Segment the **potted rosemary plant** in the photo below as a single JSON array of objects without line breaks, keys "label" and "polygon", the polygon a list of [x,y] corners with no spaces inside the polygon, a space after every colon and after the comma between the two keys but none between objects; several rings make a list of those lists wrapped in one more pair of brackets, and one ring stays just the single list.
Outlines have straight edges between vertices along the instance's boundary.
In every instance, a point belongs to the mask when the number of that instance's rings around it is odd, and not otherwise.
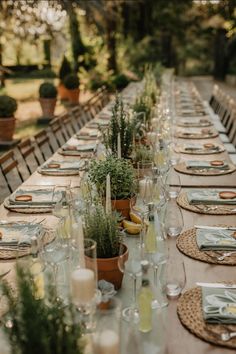
[{"label": "potted rosemary plant", "polygon": [[153,160],[153,151],[147,146],[141,145],[137,145],[133,151],[132,157],[133,165],[136,169],[137,167],[138,162],[142,162],[143,161],[148,162],[152,162]]},{"label": "potted rosemary plant", "polygon": [[43,117],[48,118],[52,118],[54,115],[55,108],[57,99],[57,90],[55,86],[51,83],[47,82],[40,84],[39,93],[39,97],[40,95],[39,101],[42,109]]},{"label": "potted rosemary plant", "polygon": [[0,98],[0,141],[10,141],[12,140],[15,128],[15,124],[16,120],[14,116],[14,114],[17,108],[17,103],[15,99],[9,96],[5,95],[1,95]]},{"label": "potted rosemary plant", "polygon": [[54,287],[48,287],[48,295],[46,299],[35,299],[35,286],[29,273],[21,268],[17,268],[17,296],[7,282],[2,281],[2,294],[8,303],[8,311],[5,317],[1,318],[4,331],[9,342],[12,354],[31,354],[29,353],[40,354],[44,353],[51,354],[84,354],[84,349],[81,339],[82,332],[78,320],[76,308],[71,304],[65,305],[62,300],[58,297]]},{"label": "potted rosemary plant", "polygon": [[70,103],[74,104],[78,104],[79,96],[79,86],[80,84],[78,76],[75,74],[71,73],[64,78],[63,82],[68,92],[67,96]]},{"label": "potted rosemary plant", "polygon": [[[97,204],[87,210],[84,217],[84,231],[85,237],[92,239],[97,242],[97,258],[98,280],[104,279],[105,280],[112,283],[118,290],[121,286],[123,277],[123,273],[119,270],[118,265],[118,261],[120,246],[122,240],[122,236],[118,226],[119,221],[119,217],[117,213],[106,213],[102,204],[97,203]],[[125,245],[124,252],[128,257],[128,250]]]},{"label": "potted rosemary plant", "polygon": [[106,178],[107,174],[110,174],[112,207],[114,209],[121,213],[124,217],[129,218],[130,206],[130,200],[134,197],[136,184],[135,183],[135,172],[133,167],[131,163],[127,160],[123,159],[119,159],[113,156],[109,156],[106,160],[94,160],[91,162],[88,176],[91,182],[96,186],[98,194],[103,198],[105,198],[106,188]]},{"label": "potted rosemary plant", "polygon": [[103,134],[103,138],[104,144],[108,150],[109,148],[113,155],[117,157],[118,135],[120,133],[121,151],[121,158],[129,158],[132,152],[133,136],[133,125],[124,109],[123,100],[118,96],[116,96],[115,104],[112,110],[112,115],[110,123],[108,128]]}]

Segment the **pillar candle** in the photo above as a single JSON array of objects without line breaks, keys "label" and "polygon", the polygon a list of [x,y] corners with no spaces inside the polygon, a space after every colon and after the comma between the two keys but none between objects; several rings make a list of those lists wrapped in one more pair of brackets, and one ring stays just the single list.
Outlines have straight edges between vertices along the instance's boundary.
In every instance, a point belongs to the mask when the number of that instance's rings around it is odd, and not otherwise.
[{"label": "pillar candle", "polygon": [[98,354],[119,354],[120,352],[119,338],[118,334],[114,331],[109,329],[105,329],[107,330],[104,330],[95,337],[97,337],[95,343],[95,353]]},{"label": "pillar candle", "polygon": [[110,175],[109,173],[106,177],[106,214],[111,213],[111,186],[110,179]]},{"label": "pillar candle", "polygon": [[75,304],[82,305],[89,303],[93,298],[95,294],[95,276],[93,271],[89,269],[83,268],[79,268],[75,270],[74,270],[71,275],[71,292],[72,298]]},{"label": "pillar candle", "polygon": [[120,158],[121,158],[121,140],[120,133],[118,133],[117,138],[117,157]]}]

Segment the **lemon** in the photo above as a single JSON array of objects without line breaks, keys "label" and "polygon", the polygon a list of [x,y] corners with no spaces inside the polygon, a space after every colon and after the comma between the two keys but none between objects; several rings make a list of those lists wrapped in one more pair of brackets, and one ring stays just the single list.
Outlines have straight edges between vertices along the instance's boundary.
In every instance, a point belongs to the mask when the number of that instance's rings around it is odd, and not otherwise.
[{"label": "lemon", "polygon": [[131,221],[137,224],[142,224],[142,220],[140,216],[136,211],[132,210],[129,215],[130,215],[130,217]]},{"label": "lemon", "polygon": [[127,231],[130,234],[139,234],[141,230],[141,224],[138,224],[131,221],[125,220],[123,222],[123,226]]}]

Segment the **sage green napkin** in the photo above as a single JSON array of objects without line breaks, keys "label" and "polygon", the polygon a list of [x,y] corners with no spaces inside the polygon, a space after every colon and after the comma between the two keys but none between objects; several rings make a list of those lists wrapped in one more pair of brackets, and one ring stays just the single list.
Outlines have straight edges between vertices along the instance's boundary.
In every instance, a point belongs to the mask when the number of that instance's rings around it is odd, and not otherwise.
[{"label": "sage green napkin", "polygon": [[[16,205],[14,206],[25,208],[26,206],[37,207],[47,207],[51,206],[62,199],[62,195],[60,191],[57,192],[57,196],[52,192],[54,192],[54,188],[38,188],[32,189],[25,187],[25,189],[19,189],[15,192],[9,197],[9,203],[12,205]],[[18,195],[31,195],[33,200],[29,201],[19,201],[15,200],[16,196],[20,196]]]},{"label": "sage green napkin", "polygon": [[[84,163],[84,161],[60,161],[50,160],[50,161],[46,163],[39,168],[40,169],[43,171],[54,172],[74,171],[79,170],[83,167]],[[49,164],[60,164],[60,167],[56,168],[51,168],[50,169]]]},{"label": "sage green napkin", "polygon": [[229,230],[217,230],[201,229],[197,229],[196,234],[196,239],[198,247],[201,250],[206,250],[232,251],[236,250],[236,239],[231,235],[233,235],[233,231]]},{"label": "sage green napkin", "polygon": [[1,224],[0,222],[0,229],[2,234],[2,238],[0,241],[0,246],[2,247],[6,246],[7,247],[15,247],[19,245],[24,246],[30,246],[31,242],[31,238],[32,236],[41,237],[42,233],[43,233],[43,229],[42,225],[30,223],[7,223]]},{"label": "sage green napkin", "polygon": [[210,148],[206,148],[202,145],[199,145],[196,144],[192,145],[185,145],[185,151],[194,151],[192,152],[197,151],[216,151],[220,150],[219,146],[215,146]]},{"label": "sage green napkin", "polygon": [[228,170],[229,168],[229,166],[227,162],[224,162],[224,164],[220,166],[212,166],[210,162],[206,161],[192,160],[188,160],[190,161],[186,161],[186,165],[187,169],[207,169],[212,170],[210,169],[217,170]]},{"label": "sage green napkin", "polygon": [[205,321],[209,323],[219,323],[232,324],[236,324],[236,289],[228,289],[212,288],[202,287],[202,300],[203,316]]},{"label": "sage green napkin", "polygon": [[227,205],[236,205],[236,198],[234,199],[220,199],[219,194],[220,190],[216,190],[196,189],[192,189],[188,191],[187,192],[187,197],[189,204],[198,204]]}]

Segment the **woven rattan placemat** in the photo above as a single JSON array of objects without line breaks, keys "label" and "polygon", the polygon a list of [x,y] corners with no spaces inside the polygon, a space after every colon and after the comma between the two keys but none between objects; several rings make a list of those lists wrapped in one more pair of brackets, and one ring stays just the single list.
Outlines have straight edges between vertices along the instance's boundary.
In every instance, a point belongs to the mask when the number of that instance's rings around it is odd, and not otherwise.
[{"label": "woven rattan placemat", "polygon": [[37,207],[39,208],[32,208],[29,206],[24,207],[26,208],[17,208],[17,205],[13,205],[9,202],[9,198],[6,198],[4,201],[4,207],[9,210],[13,212],[27,214],[37,214],[46,213],[50,213],[52,212],[52,208],[48,207],[43,208]]},{"label": "woven rattan placemat", "polygon": [[194,168],[189,169],[187,168],[185,163],[181,163],[174,166],[174,169],[178,172],[189,175],[209,176],[214,176],[230,174],[236,170],[236,166],[234,164],[230,163],[227,165],[229,165],[229,169],[225,170],[215,169],[208,169],[210,170],[204,169],[192,169]]},{"label": "woven rattan placemat", "polygon": [[208,149],[195,151],[187,150],[185,150],[184,146],[176,147],[175,150],[178,153],[180,153],[192,155],[206,155],[217,154],[221,153],[225,151],[225,149],[223,145],[214,145],[218,147],[218,150],[212,150]]},{"label": "woven rattan placemat", "polygon": [[235,254],[230,257],[226,257],[221,261],[216,258],[220,256],[220,254],[216,254],[214,251],[200,251],[197,244],[196,239],[196,230],[197,229],[193,228],[185,231],[177,238],[177,240],[176,244],[178,248],[182,253],[191,258],[208,263],[214,264],[229,265],[236,265],[236,254]]},{"label": "woven rattan placemat", "polygon": [[187,135],[183,133],[178,132],[180,133],[176,133],[175,136],[176,138],[187,139],[209,139],[217,137],[219,135],[218,132],[214,132],[211,134],[202,134],[204,133],[194,134]]},{"label": "woven rattan placemat", "polygon": [[[1,248],[0,251],[0,259],[4,260],[15,259],[21,257],[23,257],[29,254],[30,254],[30,246],[28,247],[24,247],[16,249],[7,249],[7,247],[4,248],[6,249]],[[54,240],[55,236],[53,232],[45,231],[45,235],[43,237],[44,244],[46,244],[50,243]]]},{"label": "woven rattan placemat", "polygon": [[[202,301],[201,288],[197,287],[191,289],[187,291],[182,295],[178,301],[177,308],[177,312],[182,325],[188,329],[192,333],[201,339],[212,344],[226,347],[231,348],[236,348],[236,338],[233,338],[229,341],[225,342],[221,340],[219,334],[227,331],[219,324],[206,324],[203,318],[202,307]],[[236,331],[236,325],[224,325],[231,331]]]},{"label": "woven rattan placemat", "polygon": [[177,201],[178,205],[187,210],[190,211],[197,213],[211,215],[232,215],[236,214],[236,205],[208,205],[203,204],[195,205],[189,204],[186,192],[180,192],[182,193],[178,196]]}]

